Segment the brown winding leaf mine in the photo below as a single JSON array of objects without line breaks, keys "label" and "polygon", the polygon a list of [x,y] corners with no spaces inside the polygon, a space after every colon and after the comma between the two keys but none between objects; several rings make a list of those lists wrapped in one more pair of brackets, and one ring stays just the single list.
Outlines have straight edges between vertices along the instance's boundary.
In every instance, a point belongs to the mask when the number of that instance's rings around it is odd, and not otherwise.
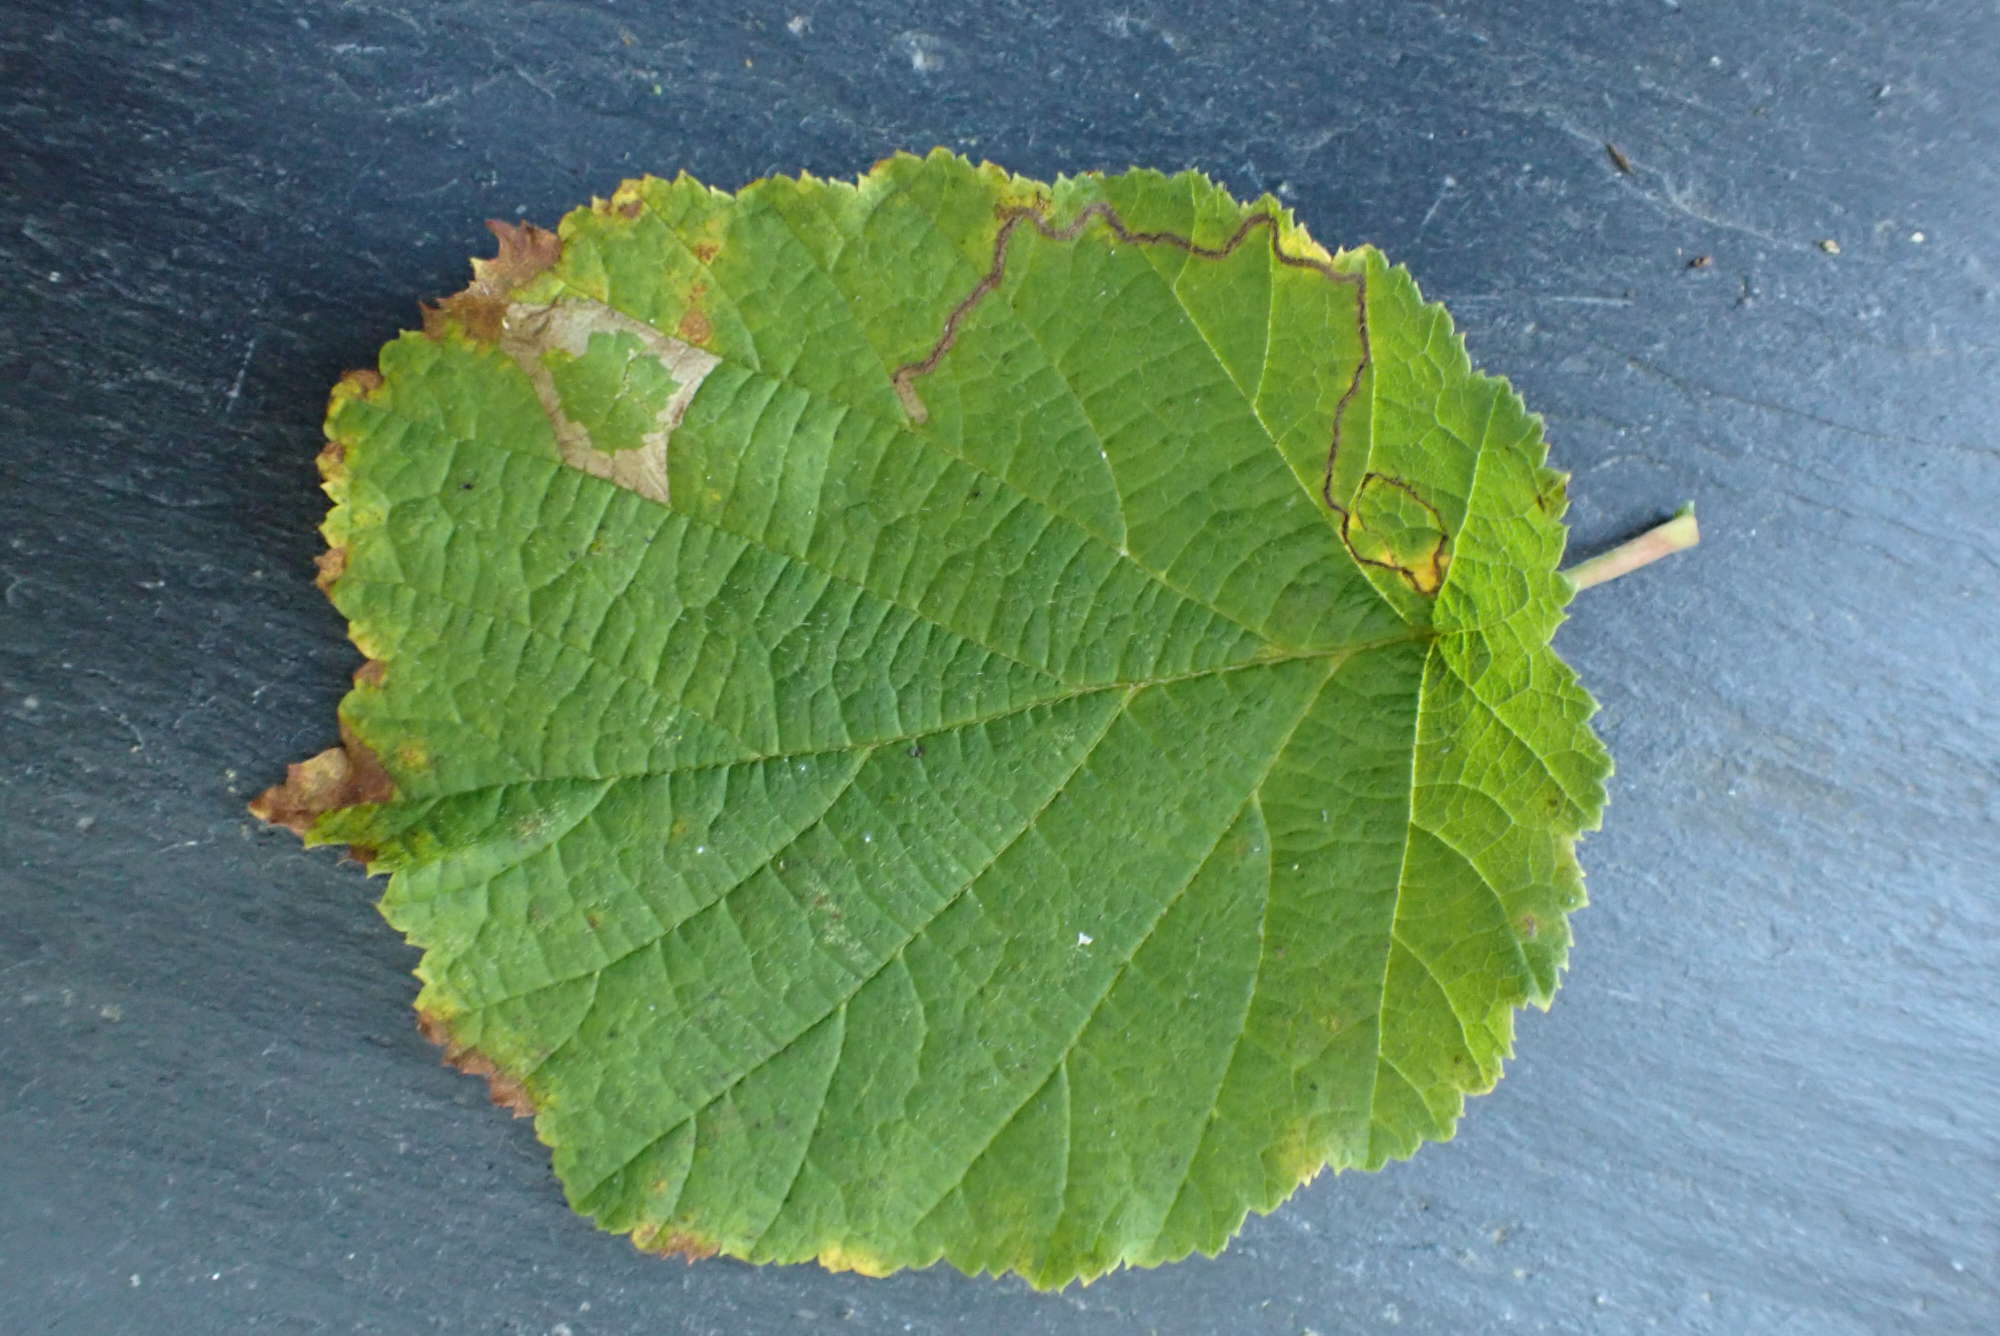
[{"label": "brown winding leaf mine", "polygon": [[531,224],[513,224],[489,219],[487,226],[499,243],[495,258],[472,260],[474,279],[463,291],[422,308],[425,335],[438,339],[450,323],[459,324],[470,337],[491,343],[499,337],[510,293],[559,262],[563,246],[557,234]]},{"label": "brown winding leaf mine", "polygon": [[1234,233],[1219,246],[1205,246],[1184,235],[1165,231],[1135,232],[1109,202],[1097,202],[1084,207],[1070,222],[1059,227],[1050,223],[1044,214],[1045,202],[1038,198],[1026,204],[1002,204],[989,268],[947,315],[941,331],[924,358],[895,368],[890,383],[912,425],[922,426],[929,414],[915,387],[918,379],[933,372],[956,342],[962,324],[974,308],[1004,281],[1010,240],[1024,222],[1050,241],[1074,242],[1093,220],[1100,220],[1118,242],[1130,245],[1166,245],[1199,259],[1220,260],[1229,257],[1259,228],[1265,229],[1273,259],[1286,266],[1312,270],[1336,285],[1354,290],[1360,356],[1335,407],[1321,492],[1330,510],[1347,515],[1331,496],[1345,416],[1372,362],[1366,272],[1345,272],[1318,255],[1289,253],[1281,244],[1278,217],[1268,213],[1254,213],[1244,218]]},{"label": "brown winding leaf mine", "polygon": [[267,789],[249,804],[250,813],[267,823],[282,826],[304,837],[321,814],[361,804],[388,802],[394,797],[394,785],[375,753],[342,722],[341,744],[288,767],[285,783]]},{"label": "brown winding leaf mine", "polygon": [[[513,303],[506,306],[496,336],[499,348],[510,356],[527,376],[555,432],[558,450],[564,463],[664,505],[668,503],[667,445],[703,380],[720,362],[713,354],[591,299],[576,298],[548,304]],[[679,386],[663,408],[639,448],[608,452],[597,449],[587,430],[564,413],[560,394],[544,358],[553,351],[582,357],[594,333],[626,333],[636,337]],[[710,332],[706,318],[691,309],[681,322],[683,332],[696,320],[703,338]]]},{"label": "brown winding leaf mine", "polygon": [[494,1105],[510,1110],[516,1118],[531,1117],[538,1111],[524,1085],[517,1079],[504,1073],[485,1055],[455,1040],[446,1022],[436,1015],[419,1010],[417,1014],[418,1029],[423,1036],[444,1050],[443,1063],[469,1075],[485,1077],[489,1085],[489,1098]]},{"label": "brown winding leaf mine", "polygon": [[1340,536],[1356,562],[1395,572],[1419,595],[1434,596],[1441,587],[1449,567],[1449,536],[1441,514],[1405,482],[1381,473],[1372,472],[1365,475],[1349,509],[1342,513]]},{"label": "brown winding leaf mine", "polygon": [[377,390],[384,384],[384,379],[379,372],[372,369],[356,369],[343,373],[338,383],[350,386],[355,394],[365,397]]}]

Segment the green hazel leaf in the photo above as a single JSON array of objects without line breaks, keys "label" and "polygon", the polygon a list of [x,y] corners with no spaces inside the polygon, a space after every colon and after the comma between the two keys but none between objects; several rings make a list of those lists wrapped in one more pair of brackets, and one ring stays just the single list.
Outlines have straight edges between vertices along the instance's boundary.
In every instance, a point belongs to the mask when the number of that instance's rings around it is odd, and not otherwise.
[{"label": "green hazel leaf", "polygon": [[1587,725],[1594,704],[1548,646],[1566,605],[1562,476],[1545,468],[1542,430],[1504,381],[1474,373],[1445,313],[1370,247],[1327,253],[1271,198],[1241,204],[1199,174],[1120,173],[1034,182],[942,153],[891,158],[854,183],[771,177],[730,196],[685,178],[634,180],[550,232],[497,225],[501,254],[332,396],[323,582],[369,660],[340,709],[344,745],[299,766],[254,809],[391,874],[381,912],[419,948],[423,1028],[535,1126],[576,1209],[650,1250],[885,1272],[942,1260],[1050,1286],[1220,1248],[1252,1210],[1267,1211],[1324,1167],[1372,1169],[1451,1133],[1466,1099],[1498,1079],[1519,1006],[1550,1002],[1584,895],[1572,846],[1599,818],[1609,760]]}]

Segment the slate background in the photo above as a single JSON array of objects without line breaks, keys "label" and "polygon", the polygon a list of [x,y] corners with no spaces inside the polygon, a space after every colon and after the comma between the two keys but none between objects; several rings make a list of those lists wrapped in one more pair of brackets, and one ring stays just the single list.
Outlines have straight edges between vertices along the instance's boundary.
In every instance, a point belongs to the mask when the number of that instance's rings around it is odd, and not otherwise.
[{"label": "slate background", "polygon": [[[0,1329],[9,1332],[1166,1332],[1967,1332],[2000,1327],[2000,1082],[1994,1058],[2000,751],[1994,551],[2000,354],[2000,10],[1990,0],[1364,4],[789,4],[33,3],[0,17],[0,358]],[[1593,551],[1695,497],[1709,539],[1698,552],[1584,596],[1558,643],[1605,705],[1599,722],[1620,763],[1607,828],[1584,845],[1594,898],[1557,1008],[1525,1019],[1510,1075],[1446,1144],[1379,1175],[1319,1180],[1222,1255],[1051,1296],[938,1270],[886,1280],[647,1259],[567,1213],[539,1146],[411,1030],[412,955],[371,911],[376,885],[246,818],[242,801],[324,744],[355,655],[310,580],[322,505],[311,464],[325,389],[464,276],[487,216],[545,221],[643,168],[734,186],[777,169],[852,175],[889,150],[936,143],[1040,176],[1093,167],[1200,165],[1241,193],[1276,190],[1326,242],[1378,242],[1453,307],[1478,361],[1515,379],[1573,472],[1575,547]]]}]

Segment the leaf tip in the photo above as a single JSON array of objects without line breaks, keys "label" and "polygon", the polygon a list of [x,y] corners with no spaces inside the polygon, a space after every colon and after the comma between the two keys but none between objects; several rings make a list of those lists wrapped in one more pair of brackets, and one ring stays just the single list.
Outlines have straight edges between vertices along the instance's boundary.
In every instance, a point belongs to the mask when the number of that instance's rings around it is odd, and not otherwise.
[{"label": "leaf tip", "polygon": [[394,797],[394,785],[376,755],[343,722],[341,743],[288,767],[285,782],[266,789],[248,804],[249,812],[265,823],[286,828],[311,843],[311,830],[320,817],[329,812],[362,804],[387,802]]}]

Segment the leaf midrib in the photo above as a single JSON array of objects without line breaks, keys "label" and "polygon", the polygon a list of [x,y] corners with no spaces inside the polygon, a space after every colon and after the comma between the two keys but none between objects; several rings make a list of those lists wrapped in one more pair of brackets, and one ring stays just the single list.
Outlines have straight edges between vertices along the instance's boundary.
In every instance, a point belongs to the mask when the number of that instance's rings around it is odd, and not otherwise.
[{"label": "leaf midrib", "polygon": [[1412,626],[1406,632],[1330,649],[1291,651],[1177,673],[1088,685],[1033,698],[978,715],[945,721],[920,731],[870,738],[856,738],[842,745],[752,754],[729,759],[606,774],[555,774],[500,781],[408,798],[393,798],[377,807],[390,808],[405,804],[429,805],[469,796],[539,784],[580,783],[608,784],[680,776],[779,762],[799,761],[919,742],[938,735],[1008,719],[1040,707],[1063,704],[1110,692],[1126,692],[1134,696],[1147,689],[1318,658],[1329,662],[1330,673],[1356,656],[1385,648],[1437,639],[1462,632],[1434,632]]}]

